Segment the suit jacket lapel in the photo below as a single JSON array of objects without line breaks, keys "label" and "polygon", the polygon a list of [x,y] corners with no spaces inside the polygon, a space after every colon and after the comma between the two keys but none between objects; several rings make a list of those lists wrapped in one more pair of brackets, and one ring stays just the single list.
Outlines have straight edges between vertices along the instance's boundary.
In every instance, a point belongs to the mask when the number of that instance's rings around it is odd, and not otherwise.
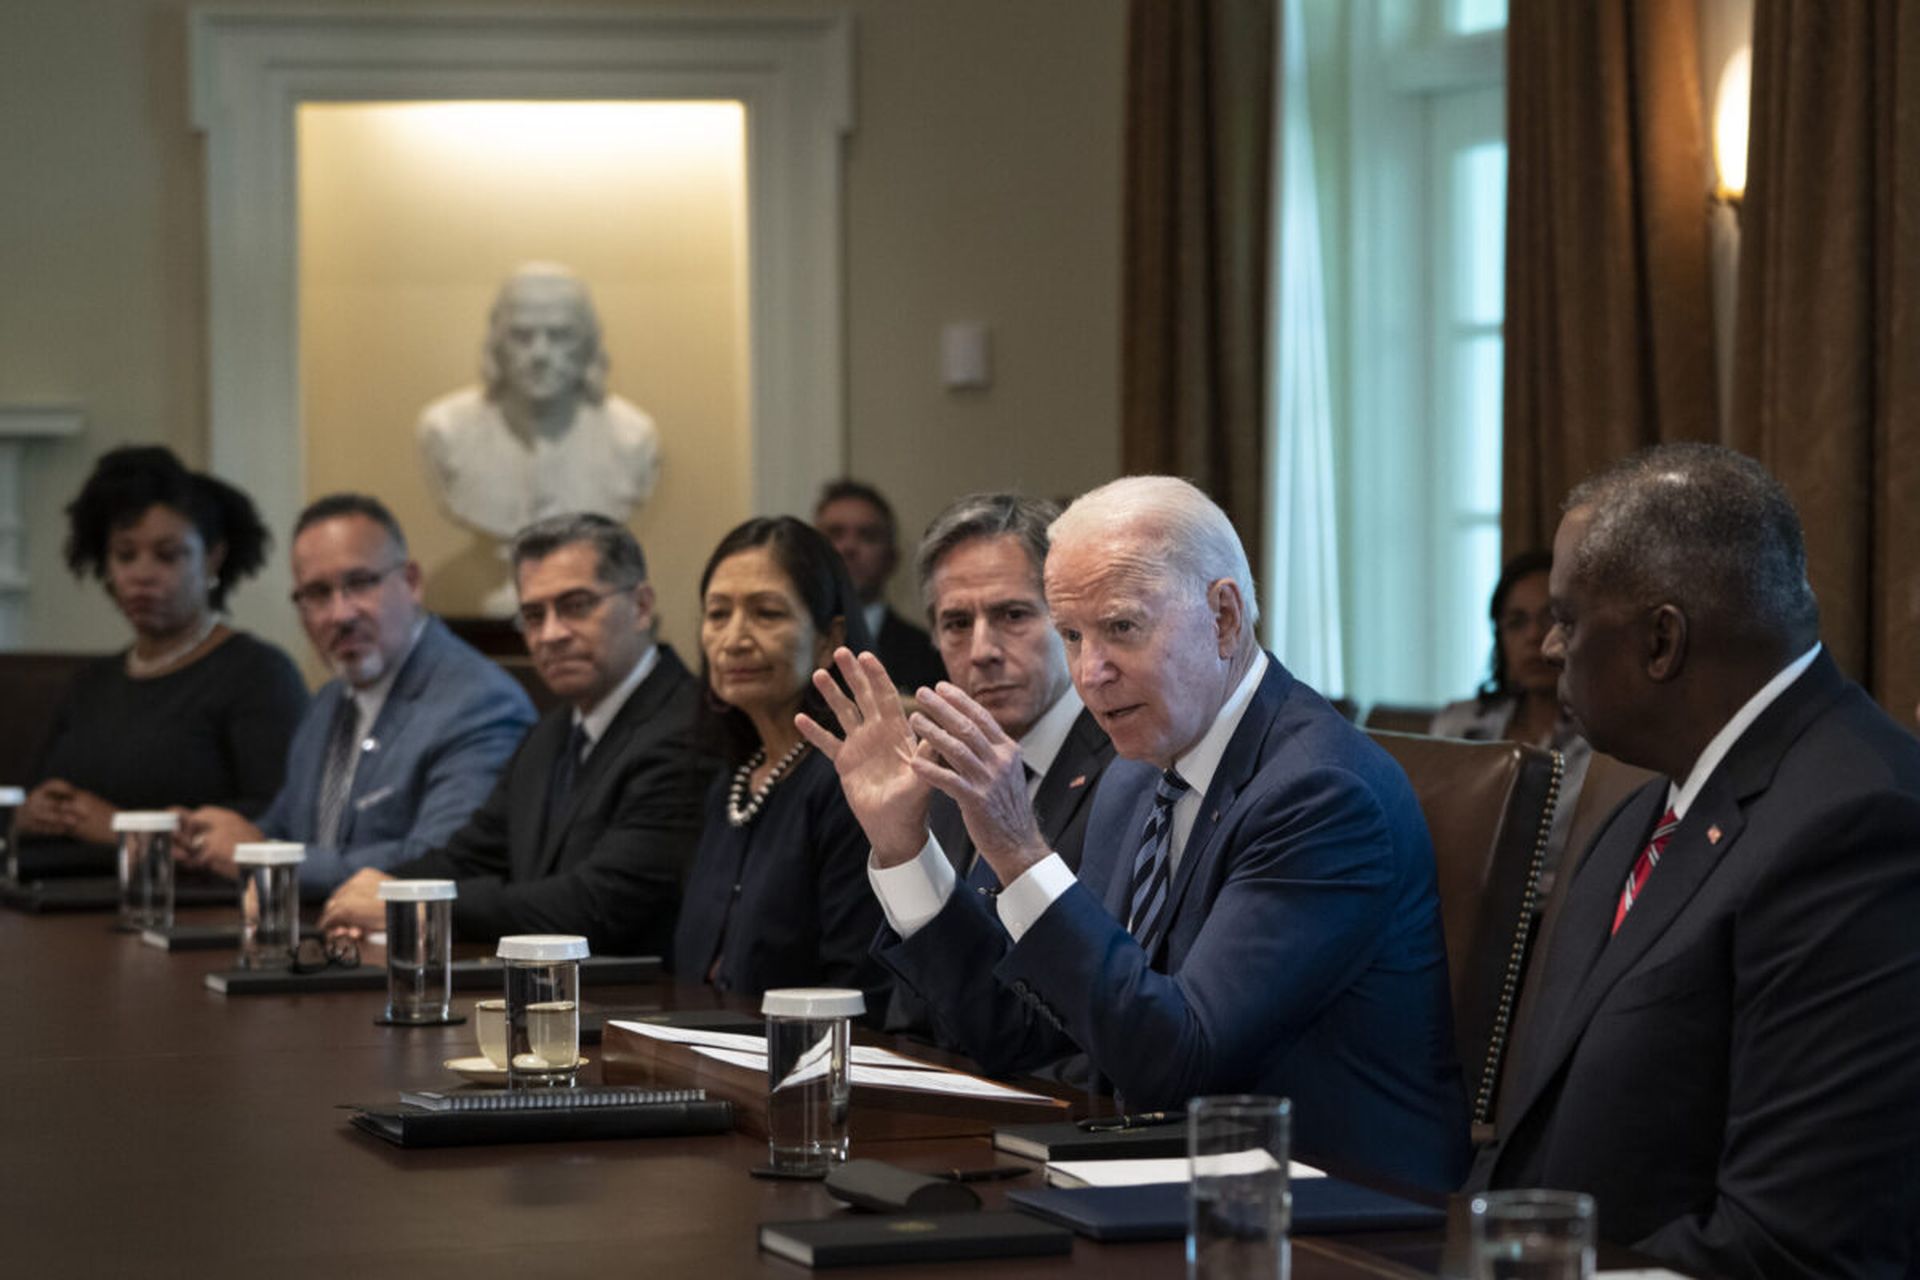
[{"label": "suit jacket lapel", "polygon": [[[1108,867],[1107,879],[1101,899],[1109,912],[1124,928],[1128,922],[1133,864],[1153,800],[1154,791],[1150,779],[1155,775],[1150,769],[1142,768],[1136,774],[1141,783],[1132,802],[1125,807],[1125,816],[1115,836],[1116,847],[1110,851],[1102,850]],[[1110,770],[1103,780],[1103,785],[1121,784],[1125,779]],[[1082,875],[1093,869],[1093,851],[1089,850],[1082,862]]]},{"label": "suit jacket lapel", "polygon": [[[542,836],[534,878],[551,874],[558,861],[566,833],[591,792],[598,788],[623,754],[627,738],[657,715],[672,688],[674,672],[685,672],[673,651],[662,645],[655,667],[631,694],[577,770],[569,794],[556,817],[550,817]],[[549,769],[571,733],[571,717],[557,717],[559,725],[557,740],[543,756]],[[551,773],[541,775],[544,781]]]},{"label": "suit jacket lapel", "polygon": [[1293,682],[1289,673],[1269,654],[1268,667],[1222,757],[1187,838],[1169,890],[1166,918],[1170,923],[1175,917],[1200,865],[1209,859],[1222,819],[1260,768],[1268,735]]},{"label": "suit jacket lapel", "polygon": [[1093,782],[1099,766],[1099,749],[1103,740],[1091,712],[1083,710],[1074,721],[1066,738],[1035,794],[1033,805],[1043,835],[1052,844],[1067,829],[1082,806],[1088,802],[1094,789]]},{"label": "suit jacket lapel", "polygon": [[[356,744],[356,765],[338,828],[338,844],[351,845],[354,820],[359,810],[356,802],[384,783],[381,768],[388,753],[389,739],[400,732],[411,712],[411,705],[420,695],[433,665],[433,654],[439,643],[438,631],[445,625],[429,616],[420,635],[402,663],[372,725],[365,730]],[[338,683],[343,696],[352,696],[344,681]]]}]

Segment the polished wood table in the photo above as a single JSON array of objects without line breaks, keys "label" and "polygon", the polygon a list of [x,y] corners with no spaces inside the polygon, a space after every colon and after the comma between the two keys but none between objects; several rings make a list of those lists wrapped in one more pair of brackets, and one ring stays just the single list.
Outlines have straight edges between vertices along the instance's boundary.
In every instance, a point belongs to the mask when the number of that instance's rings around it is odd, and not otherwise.
[{"label": "polished wood table", "polygon": [[[842,1211],[818,1183],[754,1181],[745,1171],[766,1159],[762,1143],[737,1135],[413,1151],[390,1147],[349,1128],[341,1103],[394,1101],[397,1090],[455,1085],[442,1060],[475,1054],[472,1025],[411,1029],[375,1025],[383,993],[224,997],[204,988],[203,974],[232,964],[228,952],[163,953],[93,915],[38,917],[0,911],[0,1270],[9,1276],[326,1277],[330,1280],[496,1276],[799,1277],[805,1269],[756,1251],[757,1224]],[[1294,1274],[1302,1280],[1430,1275],[1440,1248],[1432,1232],[1295,1240]],[[1001,1259],[989,1264],[996,1280],[1090,1274],[1109,1280],[1184,1273],[1178,1243],[1102,1245],[1076,1238],[1071,1258]],[[861,1153],[924,1169],[1019,1162],[978,1138],[869,1144]],[[674,1007],[674,987],[586,989],[587,1005]],[[978,1265],[861,1268],[869,1278],[973,1274]],[[182,911],[181,923],[219,923],[222,911]],[[991,1206],[1007,1184],[980,1187]]]}]

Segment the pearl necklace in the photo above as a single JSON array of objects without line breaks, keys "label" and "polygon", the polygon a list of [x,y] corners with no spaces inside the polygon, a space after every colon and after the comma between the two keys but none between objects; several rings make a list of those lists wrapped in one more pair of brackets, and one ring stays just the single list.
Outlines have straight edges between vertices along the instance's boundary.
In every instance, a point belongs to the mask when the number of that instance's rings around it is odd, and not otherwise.
[{"label": "pearl necklace", "polygon": [[128,675],[136,678],[146,676],[166,669],[198,648],[226,618],[222,613],[210,612],[198,630],[183,643],[151,658],[141,658],[132,647],[127,652],[125,664]]},{"label": "pearl necklace", "polygon": [[753,794],[743,807],[742,802],[751,774],[767,759],[764,747],[757,749],[753,756],[736,770],[729,790],[727,806],[727,820],[732,827],[739,828],[748,825],[757,815],[774,787],[797,762],[811,745],[803,739],[793,746],[772,769],[765,781]]}]

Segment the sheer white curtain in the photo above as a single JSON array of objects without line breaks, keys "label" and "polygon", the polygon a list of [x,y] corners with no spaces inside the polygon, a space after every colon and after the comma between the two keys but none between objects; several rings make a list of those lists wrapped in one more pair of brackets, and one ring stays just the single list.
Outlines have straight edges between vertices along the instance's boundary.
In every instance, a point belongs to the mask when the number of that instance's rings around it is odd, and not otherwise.
[{"label": "sheer white curtain", "polygon": [[1264,574],[1269,641],[1283,662],[1298,676],[1330,696],[1345,692],[1338,565],[1335,457],[1328,349],[1328,325],[1302,0],[1282,0],[1277,35],[1275,198],[1277,251],[1272,254],[1270,388],[1272,442],[1268,491],[1268,560]]}]

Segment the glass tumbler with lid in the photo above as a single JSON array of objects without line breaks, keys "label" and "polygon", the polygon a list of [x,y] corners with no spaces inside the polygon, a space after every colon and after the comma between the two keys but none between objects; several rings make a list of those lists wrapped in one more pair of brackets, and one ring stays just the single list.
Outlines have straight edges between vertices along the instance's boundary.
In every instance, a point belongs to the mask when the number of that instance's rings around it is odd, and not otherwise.
[{"label": "glass tumbler with lid", "polygon": [[172,844],[179,825],[179,814],[159,811],[120,811],[110,822],[118,843],[119,922],[122,928],[136,931],[148,929],[170,929],[174,922],[174,876]]},{"label": "glass tumbler with lid", "polygon": [[587,939],[572,935],[515,935],[500,938],[496,954],[504,962],[509,1090],[572,1087],[577,1080],[579,1036],[578,995],[580,962],[589,956]]},{"label": "glass tumbler with lid", "polygon": [[378,895],[386,905],[388,976],[388,1002],[383,1021],[406,1024],[423,1024],[451,1022],[451,910],[458,891],[454,881],[447,879],[390,879],[379,882]]}]

